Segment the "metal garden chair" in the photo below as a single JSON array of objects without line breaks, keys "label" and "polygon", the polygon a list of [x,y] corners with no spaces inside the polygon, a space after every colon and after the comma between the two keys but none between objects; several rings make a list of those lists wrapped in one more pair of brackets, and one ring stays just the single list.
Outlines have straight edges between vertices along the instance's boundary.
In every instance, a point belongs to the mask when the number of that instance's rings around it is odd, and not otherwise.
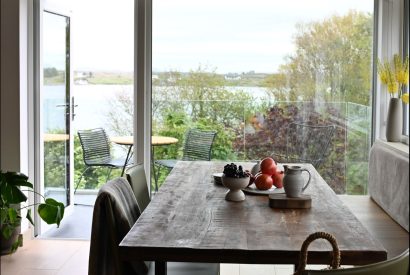
[{"label": "metal garden chair", "polygon": [[100,128],[94,128],[96,129],[83,130],[79,130],[78,133],[83,152],[83,158],[86,168],[81,175],[76,185],[74,193],[76,191],[85,173],[90,169],[100,167],[107,167],[108,169],[106,180],[108,180],[112,169],[117,168],[123,168],[126,161],[125,157],[118,159],[113,159],[111,155],[109,139],[104,129]]},{"label": "metal garden chair", "polygon": [[[214,140],[216,135],[216,131],[207,131],[196,129],[189,129],[186,134],[185,141],[183,149],[183,155],[181,160],[186,161],[191,161],[200,160],[211,161],[211,151]],[[164,159],[155,161],[155,163],[158,167],[156,173],[154,170],[155,189],[158,190],[157,183],[160,171],[160,167],[165,167],[171,170],[173,169],[178,161],[177,159]]]},{"label": "metal garden chair", "polygon": [[288,162],[293,162],[310,163],[317,169],[319,168],[325,158],[336,128],[332,125],[321,126],[299,123],[290,123],[287,129],[286,142],[286,155],[284,156],[278,155],[283,158]]}]

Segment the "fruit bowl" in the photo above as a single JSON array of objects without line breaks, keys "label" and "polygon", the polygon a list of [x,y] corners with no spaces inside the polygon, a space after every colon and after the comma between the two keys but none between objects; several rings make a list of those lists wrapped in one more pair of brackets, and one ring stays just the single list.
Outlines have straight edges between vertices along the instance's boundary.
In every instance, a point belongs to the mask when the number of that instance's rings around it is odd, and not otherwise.
[{"label": "fruit bowl", "polygon": [[225,199],[229,201],[239,202],[245,200],[245,195],[242,190],[244,188],[248,186],[250,178],[248,177],[236,178],[232,177],[228,177],[224,175],[222,177],[222,184],[230,190],[225,194]]}]

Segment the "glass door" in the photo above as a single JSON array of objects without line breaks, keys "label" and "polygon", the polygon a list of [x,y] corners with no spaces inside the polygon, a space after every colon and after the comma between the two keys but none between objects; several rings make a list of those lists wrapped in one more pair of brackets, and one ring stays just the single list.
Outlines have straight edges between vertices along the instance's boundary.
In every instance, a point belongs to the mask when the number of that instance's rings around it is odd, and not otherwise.
[{"label": "glass door", "polygon": [[45,198],[53,198],[63,203],[67,206],[72,205],[71,192],[71,166],[72,162],[70,160],[72,143],[70,137],[71,122],[74,116],[72,108],[74,106],[70,94],[70,18],[62,15],[43,10],[42,19],[42,59],[43,85],[41,91],[41,115],[43,155],[43,194]]}]

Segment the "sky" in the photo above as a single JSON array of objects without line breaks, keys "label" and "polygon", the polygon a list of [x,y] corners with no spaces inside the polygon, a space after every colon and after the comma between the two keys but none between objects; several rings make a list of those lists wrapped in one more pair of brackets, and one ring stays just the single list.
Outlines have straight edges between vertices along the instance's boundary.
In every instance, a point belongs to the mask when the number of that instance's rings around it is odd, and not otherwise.
[{"label": "sky", "polygon": [[[238,73],[252,71],[263,73],[276,72],[279,65],[284,63],[284,57],[294,52],[293,39],[296,24],[322,20],[332,15],[342,15],[351,10],[358,10],[372,13],[374,0],[251,0],[153,0],[153,39],[152,43],[153,63],[153,71],[165,71],[170,70],[187,71],[195,69],[200,66],[215,70],[219,73]],[[75,70],[115,71],[133,71],[133,0],[49,0],[50,2],[69,3],[71,12],[72,62]]]}]

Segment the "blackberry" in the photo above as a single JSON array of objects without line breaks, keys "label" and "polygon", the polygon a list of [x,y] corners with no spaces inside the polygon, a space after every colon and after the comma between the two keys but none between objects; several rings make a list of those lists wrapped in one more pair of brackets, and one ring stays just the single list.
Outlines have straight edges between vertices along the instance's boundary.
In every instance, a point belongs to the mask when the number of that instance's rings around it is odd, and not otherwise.
[{"label": "blackberry", "polygon": [[242,166],[241,165],[237,166],[236,164],[232,163],[225,165],[224,168],[223,172],[226,177],[241,178],[249,177],[249,175],[244,171]]}]

